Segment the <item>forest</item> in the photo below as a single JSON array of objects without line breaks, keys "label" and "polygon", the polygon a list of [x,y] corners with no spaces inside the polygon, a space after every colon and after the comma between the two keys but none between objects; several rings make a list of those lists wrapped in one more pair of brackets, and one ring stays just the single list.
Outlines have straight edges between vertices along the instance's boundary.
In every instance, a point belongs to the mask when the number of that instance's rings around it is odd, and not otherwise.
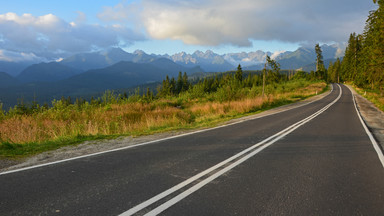
[{"label": "forest", "polygon": [[330,64],[328,68],[328,81],[333,82],[352,82],[357,86],[363,88],[368,88],[379,91],[382,97],[384,92],[384,1],[382,0],[375,1],[373,2],[378,4],[378,9],[371,11],[366,22],[365,28],[363,34],[350,33],[348,43],[343,60],[338,59],[336,62]]}]

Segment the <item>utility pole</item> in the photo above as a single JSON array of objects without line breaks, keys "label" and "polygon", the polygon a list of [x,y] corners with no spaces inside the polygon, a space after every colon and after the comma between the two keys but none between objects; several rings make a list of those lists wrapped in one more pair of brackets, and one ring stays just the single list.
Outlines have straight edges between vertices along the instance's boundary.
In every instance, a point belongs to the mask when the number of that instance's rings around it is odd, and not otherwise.
[{"label": "utility pole", "polygon": [[265,65],[263,71],[263,83],[262,94],[262,98],[264,98],[265,88],[265,77],[266,69],[267,61],[266,59]]}]

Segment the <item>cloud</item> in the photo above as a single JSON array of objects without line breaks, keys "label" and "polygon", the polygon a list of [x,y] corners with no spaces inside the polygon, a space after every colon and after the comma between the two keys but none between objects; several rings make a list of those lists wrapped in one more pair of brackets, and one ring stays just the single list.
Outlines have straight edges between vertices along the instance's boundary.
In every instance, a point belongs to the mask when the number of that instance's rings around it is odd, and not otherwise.
[{"label": "cloud", "polygon": [[16,52],[31,53],[41,56],[52,57],[52,54],[69,54],[79,52],[86,52],[95,49],[105,48],[118,45],[122,43],[129,44],[135,41],[144,39],[143,35],[123,26],[109,25],[105,26],[101,25],[92,25],[84,23],[86,17],[84,13],[78,12],[79,16],[76,22],[69,23],[52,14],[48,14],[43,16],[34,16],[30,14],[24,14],[20,16],[14,13],[0,14],[0,49]]},{"label": "cloud", "polygon": [[241,0],[237,1],[227,0],[142,0],[140,8],[136,13],[132,9],[132,5],[124,1],[114,7],[108,7],[98,16],[106,20],[115,21],[129,19],[125,16],[134,14],[139,17],[148,35],[155,39],[167,39],[180,40],[187,44],[216,46],[226,44],[241,46],[251,46],[251,40],[273,40],[296,43],[305,42],[339,42],[347,40],[349,33],[362,31],[369,10],[373,9],[372,1],[350,0],[319,0],[272,0],[268,1],[262,0]]},{"label": "cloud", "polygon": [[129,2],[126,0],[122,0],[121,2],[114,6],[107,6],[103,7],[103,11],[96,16],[101,20],[105,22],[119,23],[123,23],[130,26],[134,28],[140,29],[142,26],[142,22],[140,18],[140,14],[141,14],[143,9],[142,6],[141,2]]},{"label": "cloud", "polygon": [[80,11],[75,12],[79,15],[78,16],[76,20],[76,23],[85,23],[87,19],[86,14]]},{"label": "cloud", "polygon": [[37,56],[33,53],[15,52],[5,50],[1,50],[0,48],[0,61],[13,62],[26,62],[24,61],[31,62],[40,62],[47,61],[47,59],[45,58],[39,57]]},{"label": "cloud", "polygon": [[286,52],[287,51],[275,51],[270,57],[272,58],[270,59],[274,59],[280,55]]}]

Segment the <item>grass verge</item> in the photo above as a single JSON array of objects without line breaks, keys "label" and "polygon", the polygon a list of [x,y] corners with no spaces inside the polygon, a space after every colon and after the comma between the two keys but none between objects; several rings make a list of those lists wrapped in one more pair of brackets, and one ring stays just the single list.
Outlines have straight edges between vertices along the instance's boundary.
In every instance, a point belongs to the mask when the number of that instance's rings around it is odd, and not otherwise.
[{"label": "grass verge", "polygon": [[355,90],[356,92],[365,98],[370,101],[378,108],[382,111],[384,112],[384,97],[380,95],[380,91],[376,89],[375,90],[369,89],[360,88],[355,85],[351,85]]}]

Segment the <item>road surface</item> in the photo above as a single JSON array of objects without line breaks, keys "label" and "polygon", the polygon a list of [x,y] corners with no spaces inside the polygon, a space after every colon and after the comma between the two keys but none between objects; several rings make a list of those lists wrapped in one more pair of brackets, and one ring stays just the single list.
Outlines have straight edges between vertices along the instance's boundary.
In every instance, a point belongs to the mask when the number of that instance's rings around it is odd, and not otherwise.
[{"label": "road surface", "polygon": [[322,99],[291,110],[226,126],[140,145],[122,150],[95,155],[43,166],[0,174],[0,215],[198,215],[384,215],[384,161],[382,153],[371,141],[357,113],[351,93],[345,86],[334,84],[332,93]]}]

